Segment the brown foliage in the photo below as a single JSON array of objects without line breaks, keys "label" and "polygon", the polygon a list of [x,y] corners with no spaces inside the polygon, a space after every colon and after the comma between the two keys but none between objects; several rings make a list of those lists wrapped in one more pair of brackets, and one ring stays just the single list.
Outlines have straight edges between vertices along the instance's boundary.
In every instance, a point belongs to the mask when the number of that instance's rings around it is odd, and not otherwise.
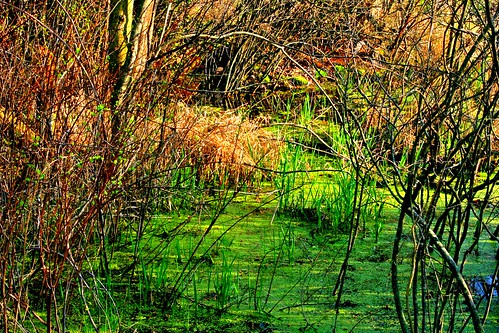
[{"label": "brown foliage", "polygon": [[198,170],[198,176],[208,182],[216,181],[224,185],[232,184],[236,186],[241,182],[247,182],[252,181],[256,166],[272,169],[276,167],[279,160],[281,144],[272,134],[260,127],[258,123],[244,118],[233,111],[222,112],[216,109],[202,108],[197,110],[179,104],[176,109],[174,118],[170,125],[171,134],[175,140],[180,140],[175,149],[180,148],[188,152],[183,165],[195,166]]}]

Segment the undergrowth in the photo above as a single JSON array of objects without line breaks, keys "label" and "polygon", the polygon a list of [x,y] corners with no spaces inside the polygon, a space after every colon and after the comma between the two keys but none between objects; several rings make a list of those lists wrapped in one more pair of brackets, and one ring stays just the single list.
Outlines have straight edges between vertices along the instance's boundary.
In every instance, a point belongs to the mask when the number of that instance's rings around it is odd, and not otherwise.
[{"label": "undergrowth", "polygon": [[[105,10],[89,1],[0,1],[0,245],[0,327],[4,332],[69,331],[313,331],[485,331],[497,327],[497,310],[491,293],[480,295],[469,288],[470,279],[497,278],[499,267],[494,257],[499,239],[496,217],[497,199],[497,58],[495,24],[490,2],[438,3],[361,4],[336,2],[181,1],[169,3],[111,1]],[[224,107],[195,106],[195,101]]]}]

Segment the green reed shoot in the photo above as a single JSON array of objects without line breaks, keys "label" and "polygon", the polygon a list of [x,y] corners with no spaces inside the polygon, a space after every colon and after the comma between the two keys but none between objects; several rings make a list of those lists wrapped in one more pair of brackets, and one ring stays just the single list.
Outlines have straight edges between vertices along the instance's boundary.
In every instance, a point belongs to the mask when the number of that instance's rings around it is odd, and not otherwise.
[{"label": "green reed shoot", "polygon": [[239,294],[239,281],[238,277],[237,272],[234,271],[234,263],[237,257],[237,254],[232,260],[228,260],[226,252],[222,249],[221,253],[222,261],[222,271],[216,275],[214,284],[217,296],[217,304],[219,309],[224,309],[230,304],[231,300]]}]

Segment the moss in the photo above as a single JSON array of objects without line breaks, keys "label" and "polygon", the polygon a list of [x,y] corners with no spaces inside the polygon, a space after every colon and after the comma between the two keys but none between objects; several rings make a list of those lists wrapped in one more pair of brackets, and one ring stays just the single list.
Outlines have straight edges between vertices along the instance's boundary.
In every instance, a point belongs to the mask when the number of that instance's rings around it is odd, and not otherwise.
[{"label": "moss", "polygon": [[302,76],[298,75],[291,77],[290,80],[291,84],[295,86],[307,86],[309,83],[308,79]]}]

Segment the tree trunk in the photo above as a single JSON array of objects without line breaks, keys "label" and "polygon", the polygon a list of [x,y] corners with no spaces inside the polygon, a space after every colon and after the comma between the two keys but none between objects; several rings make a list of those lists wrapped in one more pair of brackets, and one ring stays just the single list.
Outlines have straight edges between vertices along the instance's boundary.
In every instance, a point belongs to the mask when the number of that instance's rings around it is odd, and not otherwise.
[{"label": "tree trunk", "polygon": [[109,35],[110,45],[109,49],[110,71],[115,75],[116,81],[112,94],[110,107],[113,113],[112,120],[112,134],[114,138],[118,133],[125,108],[121,108],[125,98],[126,94],[130,92],[132,86],[142,75],[146,67],[150,52],[150,48],[154,24],[155,8],[155,0],[111,0],[109,30]]},{"label": "tree trunk", "polygon": [[110,0],[109,43],[109,56],[110,72],[119,76],[121,71],[125,69],[126,62],[130,39],[133,19],[133,6],[134,0]]}]

